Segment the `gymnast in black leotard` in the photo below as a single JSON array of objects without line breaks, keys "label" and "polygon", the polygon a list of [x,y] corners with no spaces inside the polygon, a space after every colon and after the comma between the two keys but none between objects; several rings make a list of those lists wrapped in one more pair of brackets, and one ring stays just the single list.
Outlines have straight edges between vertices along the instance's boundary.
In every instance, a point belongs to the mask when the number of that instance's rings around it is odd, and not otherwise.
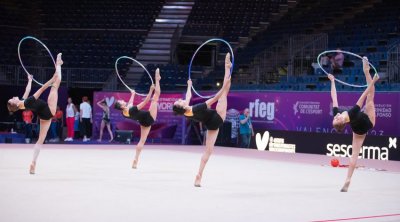
[{"label": "gymnast in black leotard", "polygon": [[[49,128],[51,123],[51,118],[55,115],[57,106],[58,98],[58,90],[61,80],[61,65],[64,63],[61,59],[61,52],[57,56],[56,67],[56,71],[51,79],[47,82],[32,96],[28,97],[31,90],[32,80],[32,76],[28,75],[28,83],[24,94],[21,101],[18,97],[14,97],[9,100],[7,106],[8,110],[14,112],[20,109],[27,109],[31,110],[37,114],[40,120],[40,130],[39,137],[34,147],[34,153],[32,162],[30,166],[30,174],[34,174],[37,160],[40,150],[40,149],[43,144],[47,134]],[[42,93],[51,86],[51,89],[48,98],[47,103],[39,98]]]},{"label": "gymnast in black leotard", "polygon": [[[127,118],[137,121],[140,125],[141,128],[140,139],[136,147],[136,152],[132,167],[132,168],[136,170],[140,154],[143,148],[152,125],[156,119],[157,115],[158,104],[158,100],[160,96],[160,85],[159,83],[161,78],[160,74],[159,69],[156,69],[155,77],[156,83],[150,87],[149,93],[147,95],[144,101],[135,106],[133,104],[134,99],[135,95],[135,91],[131,91],[131,96],[129,102],[127,103],[123,100],[119,100],[115,103],[114,108],[122,111],[122,115]],[[143,110],[144,107],[149,101],[154,90],[154,94],[151,100],[151,103],[148,111]]]},{"label": "gymnast in black leotard", "polygon": [[[368,131],[374,127],[375,123],[375,114],[374,97],[375,89],[374,84],[380,78],[376,74],[372,80],[371,76],[369,72],[370,70],[368,60],[365,56],[363,59],[363,68],[364,72],[367,82],[368,86],[359,99],[354,107],[347,111],[342,111],[338,109],[338,103],[334,76],[330,74],[328,76],[331,82],[331,95],[333,107],[333,112],[334,118],[332,123],[334,128],[339,132],[343,131],[347,123],[349,123],[353,132],[352,147],[352,154],[350,161],[347,177],[344,185],[341,190],[341,192],[347,192],[350,184],[352,175],[356,166],[357,160],[363,143],[366,137]],[[362,106],[366,100],[365,109],[364,113],[360,110]]]},{"label": "gymnast in black leotard", "polygon": [[[363,135],[367,133],[369,130],[373,128],[373,124],[367,114],[361,111],[360,105],[356,105],[351,108],[352,109],[345,111],[347,112],[349,121],[349,123],[353,132],[359,135]],[[346,112],[338,109],[338,107],[333,107],[333,117],[338,116],[336,119],[341,118],[339,117],[342,113]],[[337,126],[339,131],[341,127],[341,124],[337,123],[337,125],[335,120],[335,126]]]},{"label": "gymnast in black leotard", "polygon": [[[231,83],[230,74],[230,70],[232,65],[230,59],[230,54],[228,53],[225,59],[225,74],[223,86],[220,90],[214,97],[209,99],[205,102],[191,106],[189,106],[192,94],[191,93],[192,81],[188,80],[187,85],[188,83],[187,89],[186,96],[185,100],[180,99],[175,102],[173,107],[173,111],[175,115],[183,115],[188,118],[200,122],[207,128],[206,145],[206,149],[201,159],[199,170],[194,183],[195,187],[200,187],[203,173],[205,166],[209,159],[215,144],[218,134],[219,128],[223,123],[226,117],[227,105],[227,97],[230,87]],[[217,101],[217,105],[215,110],[210,108],[212,104],[216,103]]]}]

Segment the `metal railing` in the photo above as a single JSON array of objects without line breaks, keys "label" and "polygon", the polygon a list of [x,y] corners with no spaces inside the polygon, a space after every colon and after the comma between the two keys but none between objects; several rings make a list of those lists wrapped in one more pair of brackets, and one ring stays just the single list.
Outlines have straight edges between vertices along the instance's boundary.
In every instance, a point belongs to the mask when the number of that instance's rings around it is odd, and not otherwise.
[{"label": "metal railing", "polygon": [[387,70],[388,82],[391,83],[400,83],[400,43],[396,43],[391,46],[387,52]]},{"label": "metal railing", "polygon": [[273,83],[278,81],[279,77],[279,67],[284,66],[288,59],[288,52],[287,50],[289,38],[284,38],[282,40],[274,44],[274,45],[255,56],[255,57],[251,65],[252,75],[256,79],[252,79],[258,84],[267,83]]},{"label": "metal railing", "polygon": [[318,55],[322,52],[327,49],[328,45],[328,34],[312,34],[310,35],[296,35],[291,37],[289,41],[289,52],[288,75],[296,76],[300,76],[310,72],[308,71],[312,68],[312,63],[315,63]]},{"label": "metal railing", "polygon": [[313,35],[304,35],[284,36],[281,40],[262,52],[256,55],[249,70],[250,71],[249,75],[237,78],[236,81],[240,83],[252,82],[254,84],[275,83],[279,81],[280,77],[285,76],[287,79],[289,75],[293,75],[297,76],[305,73],[312,68],[312,64],[320,52],[326,50],[328,43],[328,38],[327,34],[317,34]]},{"label": "metal railing", "polygon": [[176,49],[179,42],[180,37],[183,29],[178,23],[175,29],[171,40],[170,47],[170,62],[173,63],[175,62],[177,58],[176,57]]},{"label": "metal railing", "polygon": [[[70,87],[83,88],[103,88],[104,83],[107,81],[108,76],[113,74],[114,69],[102,69],[80,68],[62,68],[62,86]],[[25,85],[27,79],[25,71],[23,70],[21,66],[5,65],[0,65],[0,85],[14,85],[16,86]],[[43,83],[50,79],[54,73],[55,69],[52,67],[26,67],[29,72],[34,75],[34,78],[39,82]]]}]

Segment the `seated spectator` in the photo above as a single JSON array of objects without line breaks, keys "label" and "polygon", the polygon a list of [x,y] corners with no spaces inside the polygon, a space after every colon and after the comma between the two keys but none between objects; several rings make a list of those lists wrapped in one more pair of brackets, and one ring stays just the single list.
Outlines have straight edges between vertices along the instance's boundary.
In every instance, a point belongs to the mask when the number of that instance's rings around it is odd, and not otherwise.
[{"label": "seated spectator", "polygon": [[[340,72],[341,68],[342,70],[344,59],[344,55],[341,51],[337,52],[335,56],[332,58],[331,59],[331,65],[333,72],[338,71]],[[339,48],[336,50],[340,50]]]}]

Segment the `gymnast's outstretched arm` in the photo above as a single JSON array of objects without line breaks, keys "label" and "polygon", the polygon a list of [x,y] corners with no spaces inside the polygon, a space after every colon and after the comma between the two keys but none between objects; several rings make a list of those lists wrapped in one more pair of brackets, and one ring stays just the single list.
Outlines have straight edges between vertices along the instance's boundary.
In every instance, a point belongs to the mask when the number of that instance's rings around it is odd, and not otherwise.
[{"label": "gymnast's outstretched arm", "polygon": [[105,100],[104,97],[103,99],[97,102],[97,105],[102,109],[105,111],[106,109],[104,105],[102,104]]},{"label": "gymnast's outstretched arm", "polygon": [[187,90],[185,100],[187,106],[189,106],[192,95],[191,89],[192,87],[192,81],[189,79],[187,82]]},{"label": "gymnast's outstretched arm", "polygon": [[31,89],[33,76],[32,75],[28,75],[28,82],[24,93],[22,97],[22,99],[27,99],[30,93]]},{"label": "gymnast's outstretched arm", "polygon": [[335,78],[332,74],[328,74],[328,78],[330,79],[331,83],[331,93],[332,103],[333,107],[338,107],[337,93],[336,91],[335,82]]},{"label": "gymnast's outstretched arm", "polygon": [[135,95],[135,91],[133,90],[131,90],[131,96],[128,102],[128,107],[131,107],[133,104],[134,99]]}]

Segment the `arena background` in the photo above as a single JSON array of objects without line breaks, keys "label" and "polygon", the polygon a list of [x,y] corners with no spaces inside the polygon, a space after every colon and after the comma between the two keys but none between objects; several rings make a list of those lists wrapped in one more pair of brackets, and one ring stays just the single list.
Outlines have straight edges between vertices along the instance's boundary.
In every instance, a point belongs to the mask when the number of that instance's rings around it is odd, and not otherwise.
[{"label": "arena background", "polygon": [[[54,1],[1,0],[0,8],[0,179],[0,221],[102,221],[135,219],[145,221],[218,221],[331,221],[359,219],[365,221],[400,221],[399,195],[400,150],[398,141],[400,137],[400,2],[396,0],[245,0],[238,1],[206,0],[89,0]],[[25,129],[20,112],[9,113],[6,106],[8,98],[22,95],[28,80],[18,58],[18,44],[24,36],[33,36],[44,42],[54,56],[63,52],[62,80],[58,104],[64,112],[69,96],[77,107],[86,96],[93,108],[92,141],[84,142],[78,125],[74,141],[65,143],[66,125],[58,130],[57,140],[47,138],[35,178],[27,178],[27,168],[37,136],[37,117],[33,121],[33,140],[26,144]],[[196,49],[210,38],[223,38],[232,46],[235,58],[231,88],[228,98],[228,114],[217,139],[215,152],[207,168],[207,174],[200,194],[192,189],[192,184],[203,147],[203,135],[198,124],[171,113],[173,101],[184,97],[188,78],[188,65]],[[330,94],[331,83],[316,62],[321,52],[335,48],[364,56],[377,68],[380,79],[375,86],[376,126],[369,131],[359,157],[359,163],[349,195],[338,195],[352,149],[352,133],[349,127],[340,135],[332,127],[332,104]],[[130,166],[134,148],[139,139],[138,123],[123,117],[112,105],[117,99],[129,99],[129,92],[115,74],[115,61],[121,56],[129,56],[141,62],[153,76],[158,67],[162,77],[157,120],[150,133],[143,151],[143,167],[133,173]],[[205,95],[213,94],[223,86],[224,59],[229,47],[219,42],[213,42],[203,47],[195,57],[191,71],[194,88]],[[28,40],[21,44],[20,53],[27,70],[40,82],[46,82],[54,72],[54,66],[46,50],[36,42]],[[344,54],[343,64],[334,64],[336,53],[328,53],[325,68],[338,79],[356,85],[366,85],[361,59]],[[147,74],[131,60],[121,60],[117,68],[126,83],[140,93],[146,93],[151,85]],[[238,116],[249,107],[255,134],[248,149],[241,149]],[[102,111],[95,103],[104,98],[111,111],[111,127],[115,140],[110,142],[106,130],[102,142],[97,142]],[[364,89],[337,83],[339,106],[348,109],[354,105]],[[343,167],[329,168],[332,159],[337,159]],[[191,105],[205,101],[194,93]],[[144,98],[136,96],[135,104]],[[39,87],[34,82],[32,92]],[[41,98],[48,98],[45,92]]]}]

